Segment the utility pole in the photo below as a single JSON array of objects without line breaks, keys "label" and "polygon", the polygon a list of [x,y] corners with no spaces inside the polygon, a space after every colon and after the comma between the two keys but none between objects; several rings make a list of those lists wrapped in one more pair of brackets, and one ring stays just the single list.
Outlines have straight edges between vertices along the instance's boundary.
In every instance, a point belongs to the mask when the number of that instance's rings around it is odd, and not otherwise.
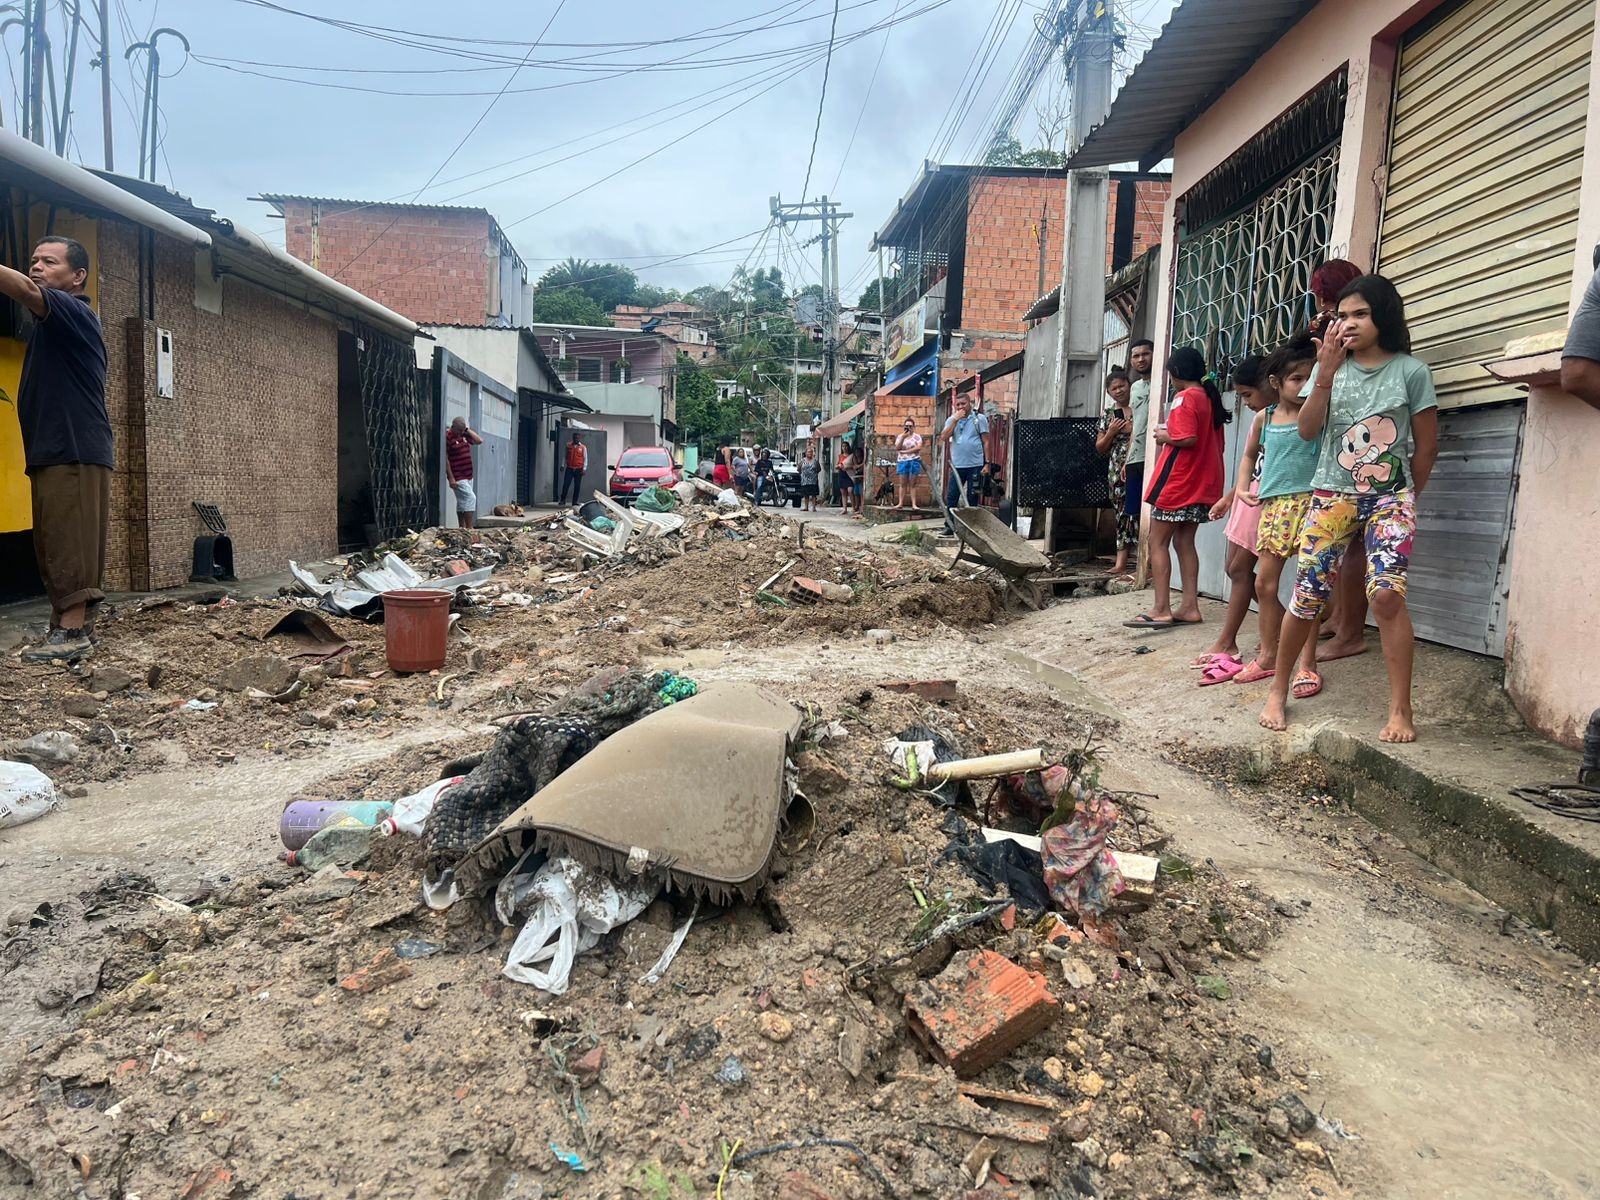
[{"label": "utility pole", "polygon": [[[1110,173],[1103,168],[1069,170],[1065,212],[1059,319],[1060,331],[1054,373],[1055,416],[1093,417],[1101,406],[1100,362],[1103,350],[1104,280]],[[1093,128],[1104,121],[1111,105],[1114,0],[1074,0],[1062,32],[1063,55],[1071,83],[1071,122],[1067,156],[1077,151]]]},{"label": "utility pole", "polygon": [[840,368],[838,244],[840,222],[854,214],[839,211],[840,204],[824,196],[819,200],[786,205],[777,197],[772,197],[770,203],[771,216],[783,224],[811,221],[821,222],[822,269],[825,335],[824,348],[824,373],[823,418],[827,420],[839,413],[839,396],[842,385]]},{"label": "utility pole", "polygon": [[28,63],[27,103],[29,111],[26,135],[38,145],[45,146],[44,93],[48,54],[48,44],[45,21],[46,13],[46,0],[32,0],[30,13]]},{"label": "utility pole", "polygon": [[114,171],[114,145],[109,10],[110,0],[98,0],[99,35],[100,49],[97,61],[101,74],[101,95],[105,170]]}]

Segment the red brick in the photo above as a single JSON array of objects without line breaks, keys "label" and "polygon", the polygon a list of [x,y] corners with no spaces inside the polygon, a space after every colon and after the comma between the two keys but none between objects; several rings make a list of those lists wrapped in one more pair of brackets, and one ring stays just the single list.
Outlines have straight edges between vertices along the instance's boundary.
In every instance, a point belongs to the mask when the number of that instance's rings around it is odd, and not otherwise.
[{"label": "red brick", "polygon": [[993,951],[982,950],[959,956],[935,979],[920,984],[905,998],[909,1027],[939,1063],[950,1066],[958,1077],[967,1078],[983,1072],[1050,1025],[1060,1013],[1059,1005],[1040,974],[1029,972]]}]

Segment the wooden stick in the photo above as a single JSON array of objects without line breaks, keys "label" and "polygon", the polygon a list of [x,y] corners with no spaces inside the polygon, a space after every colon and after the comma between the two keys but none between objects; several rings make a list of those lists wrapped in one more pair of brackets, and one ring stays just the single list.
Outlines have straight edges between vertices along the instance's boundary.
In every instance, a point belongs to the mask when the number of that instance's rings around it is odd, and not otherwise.
[{"label": "wooden stick", "polygon": [[765,591],[771,588],[771,586],[794,566],[798,562],[798,558],[791,558],[785,565],[757,587],[758,592]]},{"label": "wooden stick", "polygon": [[994,777],[1022,773],[1032,770],[1041,770],[1046,766],[1043,748],[933,764],[928,767],[926,776],[929,783],[937,786],[946,782]]},{"label": "wooden stick", "polygon": [[[985,1099],[1007,1102],[1036,1108],[1053,1110],[1057,1105],[1049,1098],[1019,1092],[994,1089],[970,1083],[957,1083],[957,1094],[974,1099]],[[915,1083],[935,1087],[940,1081],[940,1077],[909,1072],[895,1072],[892,1077],[895,1081]]]}]

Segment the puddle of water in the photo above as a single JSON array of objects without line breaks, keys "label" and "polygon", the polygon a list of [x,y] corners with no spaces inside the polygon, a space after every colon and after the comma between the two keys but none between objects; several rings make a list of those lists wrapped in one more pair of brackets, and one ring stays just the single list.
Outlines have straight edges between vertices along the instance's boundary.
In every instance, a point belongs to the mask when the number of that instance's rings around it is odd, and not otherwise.
[{"label": "puddle of water", "polygon": [[676,654],[656,656],[645,659],[645,668],[650,671],[671,670],[684,674],[692,674],[697,671],[704,671],[725,665],[731,655],[729,651],[717,648],[697,648]]},{"label": "puddle of water", "polygon": [[1119,713],[1114,709],[1077,676],[1068,671],[1044,662],[1022,652],[1005,646],[993,646],[995,650],[1004,658],[1023,669],[1072,703],[1109,717],[1119,717]]}]

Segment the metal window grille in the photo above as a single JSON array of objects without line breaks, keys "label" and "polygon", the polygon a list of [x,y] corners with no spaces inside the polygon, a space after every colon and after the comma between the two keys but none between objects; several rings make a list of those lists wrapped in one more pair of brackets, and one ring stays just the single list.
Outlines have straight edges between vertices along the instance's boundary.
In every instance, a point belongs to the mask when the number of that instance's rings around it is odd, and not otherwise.
[{"label": "metal window grille", "polygon": [[1245,209],[1197,235],[1184,237],[1179,244],[1173,346],[1196,346],[1224,380],[1241,358],[1252,352],[1261,353],[1284,341],[1311,316],[1310,273],[1326,256],[1331,234],[1339,153],[1337,144],[1323,151]]},{"label": "metal window grille", "polygon": [[428,463],[430,445],[427,432],[431,426],[432,401],[421,385],[412,347],[375,330],[358,324],[356,328],[357,363],[370,465],[373,523],[381,539],[426,526],[429,512]]}]

